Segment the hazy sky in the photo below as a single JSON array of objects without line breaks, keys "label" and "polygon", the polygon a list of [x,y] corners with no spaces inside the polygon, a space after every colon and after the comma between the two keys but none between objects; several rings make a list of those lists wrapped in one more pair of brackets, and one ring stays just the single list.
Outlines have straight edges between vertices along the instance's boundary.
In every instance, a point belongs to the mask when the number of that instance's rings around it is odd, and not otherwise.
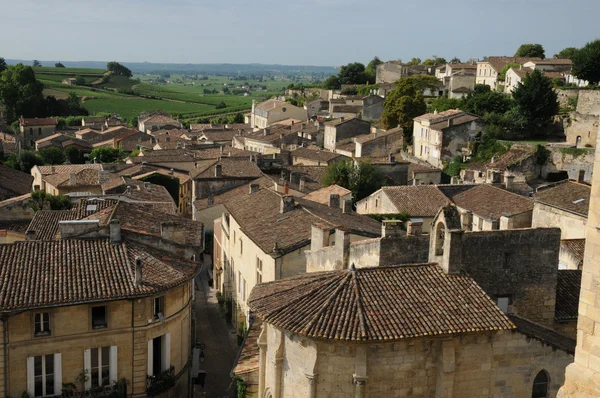
[{"label": "hazy sky", "polygon": [[75,61],[103,61],[181,63],[273,63],[303,65],[340,65],[353,61],[368,62],[375,54],[384,60],[397,59],[407,60],[415,56],[423,59],[435,55],[449,59],[456,56],[462,59],[492,55],[512,55],[521,43],[542,43],[549,58],[564,47],[579,46],[600,36],[597,20],[600,13],[600,0],[491,0],[253,0],[0,0],[0,12],[3,16],[0,37],[0,58]]}]

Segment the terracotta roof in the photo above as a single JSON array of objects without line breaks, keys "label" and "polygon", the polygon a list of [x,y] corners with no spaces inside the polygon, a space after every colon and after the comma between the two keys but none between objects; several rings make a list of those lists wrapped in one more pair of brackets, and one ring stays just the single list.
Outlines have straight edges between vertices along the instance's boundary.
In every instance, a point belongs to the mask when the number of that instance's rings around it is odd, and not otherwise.
[{"label": "terracotta roof", "polygon": [[382,231],[379,223],[368,217],[356,214],[345,214],[338,208],[333,208],[300,198],[294,198],[294,208],[286,213],[280,213],[280,206],[283,195],[267,189],[262,189],[257,192],[240,196],[225,203],[227,210],[240,226],[241,230],[257,245],[267,254],[274,253],[275,244],[284,254],[309,244],[311,235],[311,227],[313,223],[321,223],[335,227],[340,226],[355,234],[372,237],[378,237]]},{"label": "terracotta roof", "polygon": [[358,113],[362,112],[363,106],[361,105],[334,105],[332,109],[333,112],[350,113],[354,113],[358,114]]},{"label": "terracotta roof", "polygon": [[[25,173],[0,164],[0,187],[2,190],[9,191],[13,193],[10,197],[23,195],[31,192],[32,188],[33,178],[30,174]],[[0,200],[8,199],[9,197],[5,197],[1,192],[0,194]]]},{"label": "terracotta roof", "polygon": [[454,186],[437,186],[443,193],[458,206],[462,208],[470,211],[474,214],[483,218],[497,220],[503,215],[511,216],[533,210],[533,202],[531,199],[500,189],[488,184],[480,184],[476,185],[457,185],[462,188],[460,192],[451,191]]},{"label": "terracotta roof", "polygon": [[256,104],[255,109],[258,109],[268,111],[280,106],[294,106],[291,104],[286,102],[273,99],[272,99]]},{"label": "terracotta roof", "polygon": [[556,295],[555,318],[558,321],[567,321],[576,320],[578,316],[579,298],[581,287],[582,270],[558,270],[557,278]]},{"label": "terracotta roof", "polygon": [[208,197],[194,201],[194,205],[197,210],[200,211],[213,206],[226,203],[228,201],[248,194],[250,189],[250,184],[258,184],[259,188],[271,188],[274,184],[272,180],[265,176],[249,182],[249,183],[238,186],[232,189],[229,189],[213,194],[213,202],[210,206]]},{"label": "terracotta roof", "polygon": [[[222,158],[220,159],[200,168],[196,168],[190,171],[190,176],[194,179],[204,179],[227,178],[243,178],[252,179],[260,177],[263,175],[261,171],[255,163],[246,158]],[[215,177],[215,170],[217,165],[221,165],[221,177]]]},{"label": "terracotta roof", "polygon": [[508,315],[509,319],[513,322],[519,332],[529,337],[537,340],[571,354],[573,356],[575,352],[576,340],[567,337],[553,330],[532,322],[526,319],[512,315]]},{"label": "terracotta roof", "polygon": [[258,341],[262,328],[262,320],[256,318],[250,325],[236,359],[232,372],[235,375],[239,375],[248,373],[258,371],[259,367],[259,350]]},{"label": "terracotta roof", "polygon": [[87,169],[103,170],[103,165],[99,163],[95,164],[78,164],[66,165],[44,166],[36,166],[40,171],[41,175],[46,175],[62,173],[76,173],[81,171]]},{"label": "terracotta roof", "polygon": [[585,247],[585,239],[565,239],[561,241],[561,250],[564,250],[571,254],[574,257],[579,260],[579,265],[583,264],[584,255]]},{"label": "terracotta roof", "polygon": [[[514,67],[510,69],[520,78],[523,79],[528,75],[526,74],[530,74],[533,70],[532,68],[514,68]],[[543,75],[549,78],[550,79],[559,78],[565,78],[564,73],[555,71],[544,71],[542,70]]]},{"label": "terracotta roof", "polygon": [[178,179],[180,184],[182,184],[190,180],[191,180],[189,173],[174,170],[172,171],[169,169],[147,164],[137,164],[137,165],[130,167],[119,172],[118,175],[123,176],[130,177],[134,179],[140,179],[149,176],[153,174],[160,174],[169,177]]},{"label": "terracotta roof", "polygon": [[572,60],[571,60],[567,58],[548,58],[543,60],[535,61],[531,61],[533,62],[537,65],[572,65]]},{"label": "terracotta roof", "polygon": [[462,116],[450,118],[453,124],[449,126],[447,121],[433,124],[429,125],[432,130],[444,131],[442,130],[467,123],[471,123],[472,122],[480,119],[478,116],[466,114]]},{"label": "terracotta roof", "polygon": [[406,212],[412,217],[432,217],[436,215],[440,208],[450,203],[450,201],[435,185],[418,185],[416,186],[390,186],[381,188],[382,193],[386,195],[395,207],[398,213]]},{"label": "terracotta roof", "polygon": [[436,264],[381,267],[311,273],[273,282],[258,285],[253,289],[248,302],[252,311],[265,322],[294,333],[313,338],[350,341],[394,341],[418,337],[504,330],[512,330],[514,326],[471,277],[460,275],[448,275]]},{"label": "terracotta roof", "polygon": [[10,231],[13,232],[20,233],[24,234],[26,231],[32,219],[10,219],[8,220],[0,220],[0,230]]},{"label": "terracotta roof", "polygon": [[542,61],[542,58],[532,57],[519,57],[497,56],[491,56],[493,57],[488,57],[483,60],[477,63],[489,63],[498,73],[502,70],[504,66],[510,63],[516,63],[523,64],[527,62],[534,61]]},{"label": "terracotta roof", "polygon": [[168,116],[157,114],[149,117],[143,120],[142,122],[145,126],[150,125],[161,125],[161,124],[165,125],[169,124],[178,125],[182,124],[179,121],[172,118]]},{"label": "terracotta roof", "polygon": [[291,156],[295,158],[309,159],[310,160],[324,162],[329,162],[333,160],[344,156],[340,154],[320,149],[312,149],[301,147],[291,152]]},{"label": "terracotta roof", "polygon": [[[188,281],[194,276],[199,263],[183,260],[174,260],[169,254],[131,242],[115,245],[103,240],[62,240],[58,241],[23,241],[0,246],[0,311],[23,310],[58,305],[70,305],[78,303],[114,300],[152,295],[164,291]],[[135,286],[134,279],[135,256],[142,258],[142,285]]]},{"label": "terracotta roof", "polygon": [[51,126],[49,125],[56,126],[58,121],[54,118],[20,118],[20,125],[23,126]]},{"label": "terracotta roof", "polygon": [[451,109],[442,112],[438,112],[428,113],[424,114],[413,119],[415,121],[423,121],[427,120],[432,124],[458,115],[464,113],[464,112],[458,109]]},{"label": "terracotta roof", "polygon": [[303,197],[304,199],[309,200],[326,205],[329,205],[330,194],[338,194],[341,198],[347,195],[351,195],[352,193],[351,191],[343,187],[334,184],[328,187],[323,188],[312,192]]},{"label": "terracotta roof", "polygon": [[[295,165],[291,165],[284,168],[289,172],[297,173],[301,177],[305,177],[305,192],[311,192],[323,188],[324,186],[322,183],[323,178],[327,170],[327,167],[321,166],[312,166]],[[293,188],[296,189],[295,185]]]},{"label": "terracotta roof", "polygon": [[105,196],[109,196],[114,195],[127,198],[137,202],[142,202],[163,203],[168,208],[175,205],[174,201],[167,189],[163,186],[133,179],[126,177],[120,177],[120,178],[112,180],[102,186]]},{"label": "terracotta roof", "polygon": [[83,117],[83,121],[87,124],[90,123],[95,124],[99,123],[103,124],[106,122],[106,118],[104,117]]},{"label": "terracotta roof", "polygon": [[568,180],[552,185],[544,189],[538,188],[538,190],[534,195],[535,201],[541,203],[562,209],[563,210],[577,214],[587,218],[589,209],[591,186]]},{"label": "terracotta roof", "polygon": [[[42,177],[44,181],[56,187],[61,187],[68,186],[72,187],[79,186],[91,186],[100,185],[116,176],[115,174],[105,171],[94,169],[84,169],[80,171],[71,173],[60,173],[45,175]],[[75,177],[74,181],[71,181],[71,174]]]},{"label": "terracotta roof", "polygon": [[380,138],[390,135],[398,133],[402,136],[403,129],[400,127],[396,127],[382,132],[378,132],[374,134],[372,133],[368,134],[360,135],[354,138],[355,143],[366,143],[374,140]]},{"label": "terracotta roof", "polygon": [[441,173],[442,171],[441,169],[430,166],[411,163],[409,166],[408,171],[408,175],[410,180],[412,177],[413,173]]}]

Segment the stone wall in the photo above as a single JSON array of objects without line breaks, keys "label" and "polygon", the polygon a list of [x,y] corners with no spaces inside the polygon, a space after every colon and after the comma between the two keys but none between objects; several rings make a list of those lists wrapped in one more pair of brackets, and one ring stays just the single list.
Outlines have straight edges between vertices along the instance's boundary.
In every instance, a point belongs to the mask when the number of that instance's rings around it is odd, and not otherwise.
[{"label": "stone wall", "polygon": [[550,206],[535,201],[532,220],[532,227],[537,228],[558,227],[561,231],[561,239],[585,239],[585,227],[587,223],[587,218],[580,215],[575,214]]},{"label": "stone wall", "polygon": [[562,108],[570,107],[569,100],[573,98],[578,98],[579,92],[579,90],[566,90],[554,89],[557,94],[559,105]]},{"label": "stone wall", "polygon": [[418,236],[407,235],[400,237],[391,237],[372,239],[353,243],[350,247],[350,253],[349,262],[354,264],[358,267],[385,266],[400,264],[411,264],[428,262],[429,236],[422,235]]},{"label": "stone wall", "polygon": [[402,149],[403,141],[403,133],[401,129],[398,132],[390,134],[385,134],[378,137],[374,134],[370,135],[374,138],[367,142],[362,143],[358,142],[356,144],[356,157],[380,157],[387,156],[391,153],[396,153]]},{"label": "stone wall", "polygon": [[600,116],[594,115],[584,114],[577,112],[571,112],[565,122],[565,132],[567,144],[580,148],[585,147],[594,147],[596,143]]},{"label": "stone wall", "polygon": [[374,96],[370,96],[364,100],[362,117],[367,120],[379,120],[383,111],[383,107],[384,99],[378,96],[372,95]]},{"label": "stone wall", "polygon": [[580,170],[584,170],[584,182],[591,183],[594,160],[594,150],[591,148],[582,148],[581,153],[572,154],[563,148],[550,148],[550,156],[545,164],[542,168],[542,175],[545,179],[549,173],[560,171],[567,171],[569,179],[578,180]]},{"label": "stone wall", "polygon": [[[459,125],[444,129],[442,135],[442,140],[440,160],[449,161],[456,155],[461,155],[462,148],[467,146],[469,137],[473,136],[481,131],[482,126],[480,121],[476,121]],[[433,165],[437,167],[441,165]]]},{"label": "stone wall", "polygon": [[600,90],[579,90],[578,100],[577,105],[576,111],[583,114],[594,115],[600,116]]}]

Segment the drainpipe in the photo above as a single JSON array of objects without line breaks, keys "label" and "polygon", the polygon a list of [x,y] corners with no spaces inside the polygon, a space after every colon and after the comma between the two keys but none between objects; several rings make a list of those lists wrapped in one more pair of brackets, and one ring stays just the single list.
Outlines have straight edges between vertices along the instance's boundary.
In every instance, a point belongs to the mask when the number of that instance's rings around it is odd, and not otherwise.
[{"label": "drainpipe", "polygon": [[3,346],[4,364],[4,396],[7,397],[9,396],[9,390],[8,369],[9,365],[8,360],[8,351],[7,347],[8,343],[8,319],[5,317],[3,317],[2,320],[4,331],[4,337],[3,335],[4,342]]}]

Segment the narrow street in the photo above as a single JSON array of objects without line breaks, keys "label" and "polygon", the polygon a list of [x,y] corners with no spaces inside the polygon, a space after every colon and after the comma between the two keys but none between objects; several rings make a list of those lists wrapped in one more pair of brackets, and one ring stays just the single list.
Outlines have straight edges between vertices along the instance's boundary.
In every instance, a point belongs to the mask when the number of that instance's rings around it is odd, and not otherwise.
[{"label": "narrow street", "polygon": [[216,291],[208,286],[209,275],[207,270],[213,265],[205,263],[202,267],[200,274],[196,280],[196,295],[195,299],[196,311],[196,343],[205,345],[204,353],[205,357],[204,363],[200,363],[200,370],[206,372],[205,386],[195,385],[194,397],[220,398],[231,397],[234,389],[230,389],[231,379],[230,374],[237,352],[237,342],[234,328],[226,323],[224,316],[219,310],[216,295]]}]

